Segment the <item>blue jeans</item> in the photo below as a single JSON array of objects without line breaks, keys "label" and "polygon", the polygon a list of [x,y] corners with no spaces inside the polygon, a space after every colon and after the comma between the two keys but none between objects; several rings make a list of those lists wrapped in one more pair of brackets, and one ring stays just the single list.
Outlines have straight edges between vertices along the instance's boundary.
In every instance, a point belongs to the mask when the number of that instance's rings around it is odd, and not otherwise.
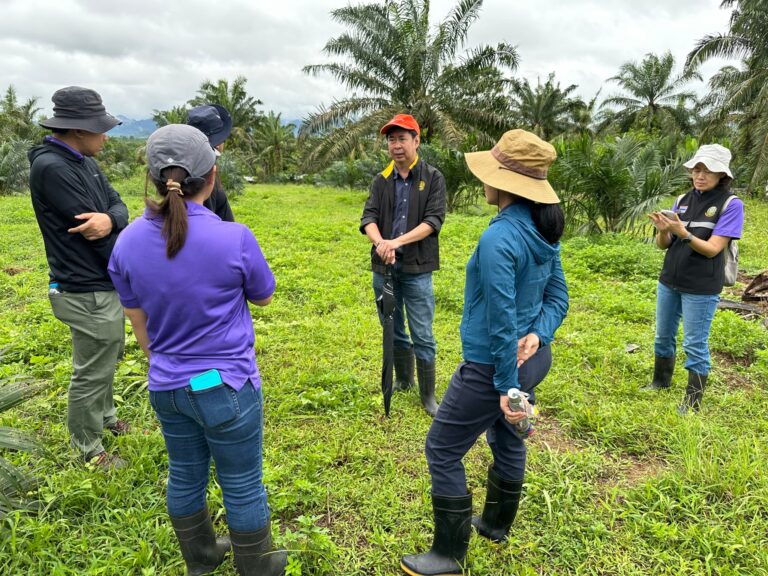
[{"label": "blue jeans", "polygon": [[[394,347],[404,349],[413,347],[415,356],[423,361],[434,363],[436,355],[436,345],[432,330],[435,306],[431,272],[417,274],[403,273],[399,262],[393,266],[393,285],[396,303],[394,315]],[[384,281],[385,275],[373,272],[373,287],[376,298],[380,297]],[[405,321],[406,315],[413,344],[405,329]]]},{"label": "blue jeans", "polygon": [[188,387],[167,391],[150,391],[150,402],[160,421],[169,459],[169,477],[167,491],[167,506],[170,517],[180,517],[196,513],[205,508],[211,456],[214,460],[217,477],[222,490],[228,525],[232,530],[244,532],[256,531],[267,525],[269,521],[266,490],[262,482],[262,393],[248,381],[239,392],[224,384],[203,390],[193,391]]},{"label": "blue jeans", "polygon": [[[443,496],[463,496],[467,494],[466,476],[462,460],[484,431],[493,455],[493,470],[503,478],[512,481],[520,481],[524,479],[526,461],[526,447],[524,442],[505,419],[499,405],[501,396],[494,386],[493,379],[495,366],[465,361],[456,368],[427,436],[425,450],[432,481],[432,493]],[[535,388],[548,373],[552,363],[551,346],[543,346],[518,369],[518,382],[521,390],[530,394],[528,402],[535,403]]]},{"label": "blue jeans", "polygon": [[702,295],[683,293],[669,288],[660,282],[657,289],[656,332],[654,348],[656,357],[674,357],[676,350],[676,339],[681,317],[682,315],[684,337],[683,347],[687,356],[685,369],[705,376],[709,374],[711,367],[708,341],[711,325],[720,297],[719,295]]}]

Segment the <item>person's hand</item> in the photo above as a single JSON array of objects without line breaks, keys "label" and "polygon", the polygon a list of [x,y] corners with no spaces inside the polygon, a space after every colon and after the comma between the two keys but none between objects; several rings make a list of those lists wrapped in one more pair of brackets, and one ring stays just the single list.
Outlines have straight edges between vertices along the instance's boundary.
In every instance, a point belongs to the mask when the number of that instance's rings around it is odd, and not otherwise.
[{"label": "person's hand", "polygon": [[506,420],[511,424],[516,424],[521,421],[527,417],[526,411],[515,411],[513,412],[509,406],[508,394],[501,394],[500,397],[500,408],[502,411]]},{"label": "person's hand", "polygon": [[68,232],[73,234],[80,233],[88,240],[96,240],[108,236],[112,230],[112,221],[108,214],[104,213],[83,213],[75,216],[75,219],[86,221],[78,226],[68,229]]},{"label": "person's hand", "polygon": [[677,213],[673,219],[666,216],[660,212],[657,211],[647,215],[656,229],[660,232],[666,232],[675,235],[679,237],[683,237],[687,235],[687,231],[677,215]]},{"label": "person's hand", "polygon": [[534,333],[530,333],[518,341],[517,362],[517,366],[518,368],[538,351],[540,344],[540,338]]},{"label": "person's hand", "polygon": [[396,249],[400,248],[400,243],[394,239],[386,240],[382,239],[376,246],[376,253],[385,264],[390,265],[395,263],[396,257]]}]

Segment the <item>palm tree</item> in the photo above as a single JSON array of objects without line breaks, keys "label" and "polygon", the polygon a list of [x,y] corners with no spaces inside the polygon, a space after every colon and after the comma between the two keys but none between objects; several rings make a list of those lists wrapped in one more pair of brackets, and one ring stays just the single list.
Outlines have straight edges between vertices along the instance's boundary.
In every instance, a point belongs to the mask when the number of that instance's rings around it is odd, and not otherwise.
[{"label": "palm tree", "polygon": [[555,74],[551,72],[543,85],[538,78],[536,86],[532,87],[527,79],[521,81],[513,80],[511,84],[511,98],[512,108],[521,126],[533,132],[545,140],[549,140],[554,136],[569,131],[575,127],[574,119],[579,110],[586,108],[586,104],[578,98],[570,97],[578,86],[573,84],[561,90],[560,83],[555,81]]},{"label": "palm tree", "polygon": [[562,138],[554,143],[559,157],[547,177],[560,195],[570,231],[579,234],[614,232],[633,229],[646,223],[645,215],[657,206],[662,199],[685,188],[689,180],[681,165],[682,160],[665,161],[662,144],[628,134],[618,138],[599,140],[585,133],[575,138],[567,139]]},{"label": "palm tree", "polygon": [[617,76],[609,78],[620,86],[624,93],[608,97],[600,107],[605,109],[603,127],[607,123],[617,124],[622,133],[632,127],[638,127],[649,131],[673,127],[684,130],[689,127],[687,117],[689,110],[686,104],[695,103],[696,98],[693,92],[680,90],[682,87],[694,78],[701,80],[701,76],[693,68],[677,76],[673,76],[674,58],[668,51],[661,58],[649,52],[639,64],[632,62],[623,63]]},{"label": "palm tree", "polygon": [[154,110],[152,119],[159,128],[170,124],[183,124],[187,122],[188,116],[188,110],[186,106],[182,105],[180,106],[176,106],[168,110]]},{"label": "palm tree", "polygon": [[741,67],[725,66],[711,78],[709,84],[711,92],[706,102],[711,106],[711,111],[706,120],[704,136],[710,136],[719,129],[735,123],[738,128],[734,144],[737,157],[741,159],[746,169],[749,191],[755,190],[768,179],[768,2],[764,0],[723,0],[720,8],[733,8],[728,32],[724,34],[711,34],[703,37],[687,57],[686,68],[692,70],[711,58],[722,57],[741,60]]},{"label": "palm tree", "polygon": [[438,135],[447,143],[458,147],[468,133],[475,133],[489,141],[506,127],[507,107],[503,93],[503,78],[499,67],[517,68],[518,55],[514,47],[504,42],[494,46],[481,46],[468,51],[459,60],[458,52],[464,46],[470,26],[477,20],[483,0],[460,0],[445,19],[433,28],[429,22],[429,0],[388,0],[382,3],[348,6],[331,11],[333,19],[347,27],[348,31],[328,41],[324,48],[325,55],[342,58],[339,62],[305,66],[304,71],[309,74],[330,73],[350,91],[349,95],[309,115],[302,125],[301,135],[321,134],[325,139],[310,153],[309,164],[344,157],[362,139],[371,136],[396,113],[412,113],[422,126],[422,140],[426,142]]},{"label": "palm tree", "polygon": [[38,140],[43,131],[37,126],[35,121],[42,108],[38,106],[38,98],[31,98],[23,103],[19,103],[17,94],[13,85],[9,85],[0,103],[0,135],[25,140]]},{"label": "palm tree", "polygon": [[292,149],[295,143],[295,124],[282,125],[281,114],[275,115],[271,110],[261,124],[253,133],[253,145],[263,163],[265,177],[270,177],[283,171],[285,162],[286,156]]},{"label": "palm tree", "polygon": [[259,124],[263,116],[256,108],[261,105],[262,101],[248,94],[246,88],[247,79],[243,76],[237,76],[231,84],[226,79],[221,79],[214,83],[208,80],[204,81],[198,90],[198,95],[187,102],[192,107],[208,104],[218,104],[226,108],[232,117],[233,129],[228,142],[233,148],[246,149],[250,146],[250,136]]}]

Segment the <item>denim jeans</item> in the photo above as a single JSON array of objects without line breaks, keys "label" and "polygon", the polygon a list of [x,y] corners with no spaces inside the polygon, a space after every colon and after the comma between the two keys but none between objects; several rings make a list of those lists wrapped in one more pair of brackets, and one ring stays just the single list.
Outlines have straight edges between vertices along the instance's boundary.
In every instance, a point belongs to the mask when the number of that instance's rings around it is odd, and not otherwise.
[{"label": "denim jeans", "polygon": [[117,420],[113,397],[113,383],[117,361],[123,355],[124,339],[124,322],[123,309],[115,291],[98,291],[81,293],[69,292],[49,292],[49,300],[55,317],[70,328],[72,339],[72,374],[68,392],[67,423],[72,443],[87,460],[103,451],[102,437],[104,428],[111,426]]},{"label": "denim jeans", "polygon": [[263,425],[262,392],[248,381],[239,392],[224,384],[195,392],[188,387],[167,391],[150,391],[150,402],[160,421],[169,459],[169,477],[167,491],[167,506],[170,517],[181,517],[199,512],[205,506],[211,456],[214,460],[217,477],[222,490],[228,525],[232,530],[246,532],[258,531],[270,521],[265,488],[262,482],[262,455]]},{"label": "denim jeans", "polygon": [[681,317],[683,322],[683,347],[687,356],[685,369],[705,376],[709,374],[711,367],[708,341],[711,325],[720,297],[719,295],[702,295],[683,293],[669,288],[660,282],[657,291],[656,326],[656,334],[654,348],[655,356],[674,357],[676,350],[676,339]]},{"label": "denim jeans", "polygon": [[[436,345],[432,330],[435,306],[431,272],[417,274],[403,273],[399,262],[393,266],[393,285],[396,303],[394,315],[394,347],[404,349],[413,347],[415,356],[424,361],[434,363],[436,355]],[[381,274],[373,272],[373,287],[376,298],[381,295],[385,277]],[[405,322],[406,316],[412,341],[405,329]]]},{"label": "denim jeans", "polygon": [[[463,496],[467,494],[466,477],[462,459],[484,431],[493,455],[493,469],[503,478],[513,481],[523,481],[526,461],[526,444],[505,419],[499,405],[500,395],[493,385],[495,366],[464,361],[456,369],[427,435],[425,451],[432,480],[432,493],[443,496]],[[529,394],[529,402],[535,403],[535,387],[544,379],[552,364],[551,346],[543,346],[518,369],[518,382],[521,390]]]}]

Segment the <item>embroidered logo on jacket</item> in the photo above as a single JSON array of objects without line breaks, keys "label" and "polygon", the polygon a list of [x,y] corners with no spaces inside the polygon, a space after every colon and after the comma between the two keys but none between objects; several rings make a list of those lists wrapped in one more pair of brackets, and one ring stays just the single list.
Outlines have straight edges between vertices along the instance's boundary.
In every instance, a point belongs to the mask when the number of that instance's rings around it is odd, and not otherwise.
[{"label": "embroidered logo on jacket", "polygon": [[427,183],[423,180],[419,180],[419,192],[423,192],[425,187],[427,187]]},{"label": "embroidered logo on jacket", "polygon": [[711,206],[706,210],[705,215],[707,217],[713,217],[717,212],[717,207],[715,206]]},{"label": "embroidered logo on jacket", "polygon": [[679,214],[683,214],[687,211],[688,207],[687,205],[683,206],[679,206],[678,208],[678,212]]}]

